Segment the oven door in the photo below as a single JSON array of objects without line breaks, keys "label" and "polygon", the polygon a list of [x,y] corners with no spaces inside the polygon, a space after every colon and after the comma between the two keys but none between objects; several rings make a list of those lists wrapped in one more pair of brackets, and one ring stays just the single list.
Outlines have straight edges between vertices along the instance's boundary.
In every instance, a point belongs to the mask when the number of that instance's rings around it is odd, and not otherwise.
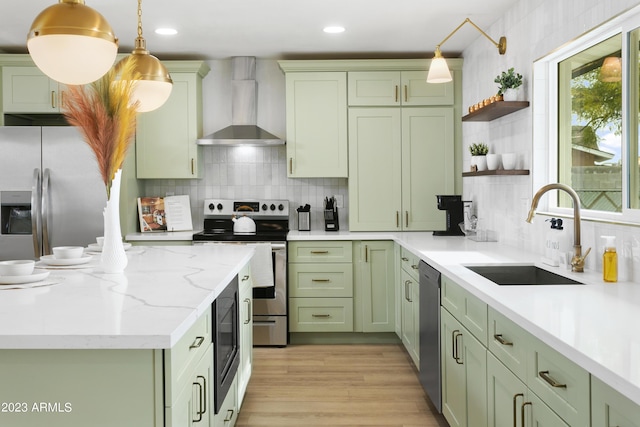
[{"label": "oven door", "polygon": [[254,316],[275,316],[287,314],[287,255],[286,242],[271,242],[272,255],[273,279],[274,286],[266,287],[253,287],[253,312]]}]

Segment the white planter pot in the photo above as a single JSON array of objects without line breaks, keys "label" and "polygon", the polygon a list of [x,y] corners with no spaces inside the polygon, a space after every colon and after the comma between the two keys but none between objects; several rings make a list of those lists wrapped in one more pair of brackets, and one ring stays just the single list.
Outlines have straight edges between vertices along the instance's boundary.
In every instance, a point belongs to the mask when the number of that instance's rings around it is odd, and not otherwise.
[{"label": "white planter pot", "polygon": [[483,171],[487,170],[487,161],[486,156],[474,156],[476,160],[477,171]]},{"label": "white planter pot", "polygon": [[503,100],[506,101],[517,101],[518,99],[519,89],[506,89],[503,94]]},{"label": "white planter pot", "polygon": [[487,154],[486,157],[487,169],[490,170],[496,170],[500,168],[501,162],[501,155],[499,154]]}]

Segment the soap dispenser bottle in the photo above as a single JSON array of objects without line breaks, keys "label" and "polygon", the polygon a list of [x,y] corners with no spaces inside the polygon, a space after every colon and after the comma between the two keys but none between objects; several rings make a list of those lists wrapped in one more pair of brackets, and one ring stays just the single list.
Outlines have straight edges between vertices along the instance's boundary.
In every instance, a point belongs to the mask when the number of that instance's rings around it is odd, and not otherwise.
[{"label": "soap dispenser bottle", "polygon": [[603,256],[603,280],[606,282],[617,282],[618,269],[617,264],[617,254],[615,244],[615,236],[602,236],[603,239],[605,239],[605,246]]}]

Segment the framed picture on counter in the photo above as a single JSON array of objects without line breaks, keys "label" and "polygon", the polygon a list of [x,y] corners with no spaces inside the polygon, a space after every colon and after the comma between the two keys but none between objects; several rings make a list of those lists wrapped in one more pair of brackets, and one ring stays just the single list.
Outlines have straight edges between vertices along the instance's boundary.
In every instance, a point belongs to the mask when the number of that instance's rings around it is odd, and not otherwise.
[{"label": "framed picture on counter", "polygon": [[180,196],[154,197],[141,197],[137,199],[140,227],[141,232],[187,231],[193,229],[192,225],[189,195],[182,195]]}]

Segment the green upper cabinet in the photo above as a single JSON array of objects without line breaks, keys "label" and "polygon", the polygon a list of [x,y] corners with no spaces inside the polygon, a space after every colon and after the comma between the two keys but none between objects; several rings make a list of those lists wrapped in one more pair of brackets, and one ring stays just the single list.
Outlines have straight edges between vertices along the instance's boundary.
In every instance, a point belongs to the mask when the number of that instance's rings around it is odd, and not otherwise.
[{"label": "green upper cabinet", "polygon": [[350,198],[349,227],[351,231],[437,230],[445,228],[444,212],[437,210],[436,194],[452,194],[454,190],[454,156],[453,107],[393,108],[349,108],[349,190]]},{"label": "green upper cabinet", "polygon": [[287,167],[289,177],[348,177],[347,120],[347,85],[345,72],[295,72],[286,74]]},{"label": "green upper cabinet", "polygon": [[454,99],[453,82],[442,84],[426,84],[427,69],[420,71],[374,71],[348,72],[348,100],[349,106],[418,106],[453,105]]},{"label": "green upper cabinet", "polygon": [[196,145],[196,139],[202,136],[202,80],[210,70],[209,66],[202,61],[162,61],[170,72],[173,82],[173,88],[170,96],[166,103],[156,110],[138,115],[137,123],[136,142],[137,177],[143,179],[181,179],[198,178],[202,176],[203,161],[200,146]]},{"label": "green upper cabinet", "polygon": [[2,84],[3,104],[2,109],[4,113],[59,113],[61,110],[61,106],[64,101],[64,93],[65,85],[51,79],[34,66],[5,66],[2,70]]}]

